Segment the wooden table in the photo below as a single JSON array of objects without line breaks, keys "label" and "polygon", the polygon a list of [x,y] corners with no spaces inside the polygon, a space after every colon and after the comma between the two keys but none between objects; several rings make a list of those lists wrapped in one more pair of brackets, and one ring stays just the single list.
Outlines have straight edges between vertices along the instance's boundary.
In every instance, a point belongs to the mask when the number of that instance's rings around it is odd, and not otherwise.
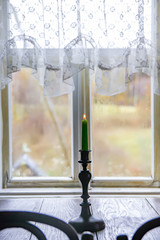
[{"label": "wooden table", "polygon": [[[92,209],[94,216],[98,216],[104,219],[106,226],[105,230],[102,231],[97,234],[94,239],[103,240],[116,240],[116,236],[119,234],[127,234],[130,240],[133,234],[138,227],[147,220],[154,218],[160,215],[160,198],[109,198],[91,197]],[[71,218],[79,216],[80,210],[79,204],[81,201],[81,199],[74,197],[60,197],[58,198],[34,198],[12,199],[6,199],[0,200],[0,210],[19,210],[40,212],[46,214],[55,216],[64,220],[68,222]],[[26,231],[22,229],[7,229],[0,232],[0,240],[35,240],[36,238]],[[65,235],[57,230],[51,227],[41,224],[37,224],[44,232],[48,240],[63,240],[68,239]],[[144,238],[144,240],[160,240],[160,232],[159,228],[150,231]]]}]

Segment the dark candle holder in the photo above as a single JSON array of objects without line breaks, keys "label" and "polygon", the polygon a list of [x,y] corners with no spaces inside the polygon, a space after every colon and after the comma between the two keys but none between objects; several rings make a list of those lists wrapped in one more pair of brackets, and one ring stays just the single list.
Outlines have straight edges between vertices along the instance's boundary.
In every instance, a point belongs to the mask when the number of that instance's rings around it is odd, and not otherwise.
[{"label": "dark candle holder", "polygon": [[105,227],[104,221],[102,219],[98,219],[92,216],[90,208],[91,204],[88,200],[89,196],[90,197],[88,193],[88,185],[91,179],[91,174],[89,170],[87,168],[88,164],[91,163],[88,156],[90,151],[91,150],[86,151],[80,150],[81,154],[81,160],[79,161],[78,162],[82,164],[83,169],[79,174],[79,178],[81,182],[82,186],[82,193],[81,197],[83,200],[81,204],[79,205],[83,208],[81,208],[81,213],[79,217],[71,220],[70,219],[69,224],[73,226],[78,233],[81,233],[85,231],[96,232],[97,232],[104,229]]}]

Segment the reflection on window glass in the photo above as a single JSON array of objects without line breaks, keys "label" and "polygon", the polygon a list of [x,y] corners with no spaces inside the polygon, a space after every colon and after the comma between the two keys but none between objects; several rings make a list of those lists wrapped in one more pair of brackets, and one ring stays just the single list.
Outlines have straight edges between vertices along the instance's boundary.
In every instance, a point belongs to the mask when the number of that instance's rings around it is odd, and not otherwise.
[{"label": "reflection on window glass", "polygon": [[13,74],[13,80],[11,89],[12,93],[12,160],[12,164],[13,176],[64,176],[71,177],[71,117],[70,110],[71,112],[70,96],[66,95],[54,98],[48,98],[44,97],[43,92],[37,80],[31,74],[31,69],[23,69],[19,72]]},{"label": "reflection on window glass", "polygon": [[134,80],[127,85],[127,92],[108,97],[106,96],[101,96],[95,93],[94,92],[94,81],[92,84],[92,96],[93,110],[92,114],[93,136],[93,171],[95,177],[111,177],[109,176],[118,177],[122,177],[143,176],[147,177],[151,176],[151,99],[150,78],[144,75],[139,76],[134,76]]}]

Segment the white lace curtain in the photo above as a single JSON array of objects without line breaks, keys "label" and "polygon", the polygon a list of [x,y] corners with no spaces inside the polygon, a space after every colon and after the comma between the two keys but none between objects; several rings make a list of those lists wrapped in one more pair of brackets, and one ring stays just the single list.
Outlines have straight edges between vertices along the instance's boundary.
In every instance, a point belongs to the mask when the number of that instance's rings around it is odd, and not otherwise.
[{"label": "white lace curtain", "polygon": [[32,68],[34,73],[44,88],[44,94],[48,96],[53,96],[71,92],[74,88],[74,75],[84,69],[89,68],[95,77],[95,84],[97,92],[104,95],[111,95],[125,91],[127,83],[135,73],[151,75],[154,80],[155,93],[159,93],[158,71],[159,67],[159,53],[157,50],[160,40],[158,31],[159,17],[157,14],[157,5],[160,1],[148,0],[54,0],[0,0],[0,89],[4,88],[11,80],[13,72],[19,71],[23,67]]}]

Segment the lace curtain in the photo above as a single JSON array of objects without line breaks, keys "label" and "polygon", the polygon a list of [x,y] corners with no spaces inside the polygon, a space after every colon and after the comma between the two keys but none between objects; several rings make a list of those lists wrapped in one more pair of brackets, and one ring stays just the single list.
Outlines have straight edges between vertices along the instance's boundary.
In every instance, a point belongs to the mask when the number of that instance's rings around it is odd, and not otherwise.
[{"label": "lace curtain", "polygon": [[32,68],[41,85],[44,87],[44,94],[48,96],[55,96],[71,92],[74,88],[74,75],[86,68],[90,68],[90,72],[95,78],[95,84],[97,92],[104,95],[111,95],[125,91],[127,82],[131,80],[135,73],[151,75],[154,80],[155,93],[159,93],[158,71],[159,67],[159,54],[157,50],[159,33],[158,32],[159,17],[157,14],[157,5],[159,1],[145,0],[72,0],[5,0],[0,0],[0,89],[4,88],[11,80],[12,74],[24,67]]}]

